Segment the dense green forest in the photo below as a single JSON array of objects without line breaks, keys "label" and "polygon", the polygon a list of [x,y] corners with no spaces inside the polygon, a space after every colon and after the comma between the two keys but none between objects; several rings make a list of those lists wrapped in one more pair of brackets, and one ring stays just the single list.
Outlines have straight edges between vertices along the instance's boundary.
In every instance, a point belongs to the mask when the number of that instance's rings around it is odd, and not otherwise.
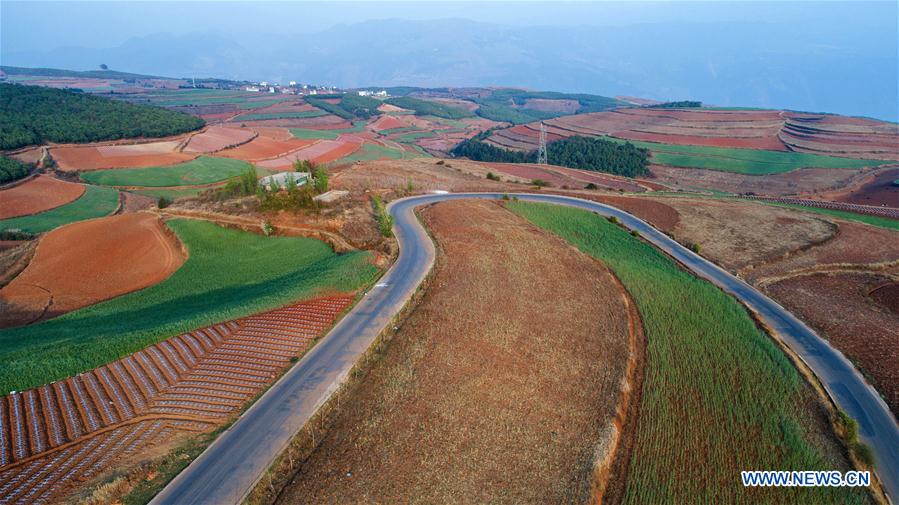
[{"label": "dense green forest", "polygon": [[619,143],[592,137],[574,136],[547,144],[547,156],[550,163],[567,167],[598,171],[631,177],[651,175],[648,167],[650,150],[637,147],[628,142]]},{"label": "dense green forest", "polygon": [[16,159],[4,156],[0,156],[0,183],[4,183],[25,177],[29,171],[29,166]]},{"label": "dense green forest", "polygon": [[[629,142],[619,143],[597,138],[574,136],[550,143],[547,147],[547,154],[550,164],[632,177],[651,175],[648,168],[649,160],[649,151],[635,146]],[[532,163],[536,161],[536,151],[527,152],[515,151],[500,148],[476,139],[469,139],[456,146],[451,152],[455,156],[465,157],[477,161],[520,163]]]},{"label": "dense green forest", "polygon": [[199,129],[205,124],[203,120],[186,114],[152,106],[132,104],[72,91],[24,85],[0,84],[0,149],[11,149],[44,142],[77,143],[140,137],[162,137]]},{"label": "dense green forest", "polygon": [[397,107],[414,111],[416,115],[429,115],[449,119],[459,119],[474,116],[473,113],[463,108],[450,106],[442,103],[410,97],[401,97],[387,99],[386,102]]},{"label": "dense green forest", "polygon": [[535,162],[536,158],[535,152],[528,152],[514,151],[500,148],[474,138],[465,140],[452,149],[451,154],[458,157],[463,157],[478,161],[516,163],[531,163]]}]

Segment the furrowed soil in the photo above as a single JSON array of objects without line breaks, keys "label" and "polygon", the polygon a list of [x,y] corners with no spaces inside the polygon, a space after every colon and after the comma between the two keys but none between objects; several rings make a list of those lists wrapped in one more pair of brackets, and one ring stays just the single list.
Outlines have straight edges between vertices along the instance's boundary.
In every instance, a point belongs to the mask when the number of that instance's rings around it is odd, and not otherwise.
[{"label": "furrowed soil", "polygon": [[505,210],[495,202],[443,202],[422,213],[440,248],[437,268],[429,291],[389,343],[383,355],[338,410],[327,433],[279,498],[279,503],[399,503],[414,498],[425,503],[538,503],[584,501],[589,497],[595,458],[604,456],[604,434],[611,431],[629,354],[628,312],[614,278],[605,267]]},{"label": "furrowed soil", "polygon": [[8,327],[46,319],[160,282],[177,270],[185,260],[185,255],[176,240],[166,230],[157,216],[145,212],[112,216],[73,224],[52,231],[41,240],[34,257],[26,269],[0,291],[0,306],[4,315],[0,318],[0,327]]}]

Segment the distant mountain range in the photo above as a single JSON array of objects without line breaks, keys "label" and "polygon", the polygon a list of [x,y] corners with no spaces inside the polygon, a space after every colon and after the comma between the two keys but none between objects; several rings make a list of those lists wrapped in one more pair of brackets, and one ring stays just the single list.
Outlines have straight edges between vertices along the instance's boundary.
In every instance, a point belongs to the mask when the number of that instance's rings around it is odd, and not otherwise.
[{"label": "distant mountain range", "polygon": [[317,34],[248,36],[205,33],[178,36],[162,34],[134,38],[115,48],[62,47],[48,52],[0,52],[4,65],[96,69],[101,62],[119,71],[186,77],[200,76],[285,82],[291,80],[345,87],[406,85],[423,86],[518,86],[536,89],[594,93],[608,96],[627,95],[663,100],[693,99],[716,105],[770,107],[868,116],[897,121],[897,65],[895,31],[855,32],[853,28],[833,32],[814,26],[771,23],[683,23],[645,24],[622,27],[508,27],[462,20],[419,21],[385,20],[335,26]]}]

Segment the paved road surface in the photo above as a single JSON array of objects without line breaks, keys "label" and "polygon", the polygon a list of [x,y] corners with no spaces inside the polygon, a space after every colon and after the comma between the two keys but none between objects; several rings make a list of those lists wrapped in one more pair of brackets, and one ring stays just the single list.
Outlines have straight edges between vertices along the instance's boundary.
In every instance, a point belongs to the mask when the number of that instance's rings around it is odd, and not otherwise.
[{"label": "paved road surface", "polygon": [[[410,297],[433,263],[434,246],[412,211],[416,207],[449,199],[470,198],[498,199],[502,195],[481,193],[428,195],[398,200],[387,206],[396,220],[395,230],[400,246],[400,257],[378,284],[298,363],[153,500],[154,504],[222,504],[239,503],[253,487],[265,470],[349,372],[353,365]],[[741,300],[759,314],[814,371],[841,408],[859,421],[859,437],[873,448],[879,474],[890,497],[899,496],[899,427],[884,401],[863,379],[848,360],[782,307],[747,284],[692,252],[636,217],[610,206],[594,202],[556,195],[520,194],[521,200],[567,205],[618,218],[625,227],[639,231],[642,237],[672,256],[696,274],[709,280]]]}]

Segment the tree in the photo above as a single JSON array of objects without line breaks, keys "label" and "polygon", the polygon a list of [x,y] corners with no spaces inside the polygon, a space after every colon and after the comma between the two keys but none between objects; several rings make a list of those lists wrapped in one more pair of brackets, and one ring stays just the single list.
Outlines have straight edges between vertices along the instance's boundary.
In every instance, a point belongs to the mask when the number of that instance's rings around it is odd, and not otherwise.
[{"label": "tree", "polygon": [[324,193],[328,191],[329,181],[327,172],[324,167],[320,166],[314,169],[314,177],[311,182],[316,193],[320,194]]},{"label": "tree", "polygon": [[100,64],[99,68],[100,67],[103,70],[108,70],[109,67],[105,64]]}]

